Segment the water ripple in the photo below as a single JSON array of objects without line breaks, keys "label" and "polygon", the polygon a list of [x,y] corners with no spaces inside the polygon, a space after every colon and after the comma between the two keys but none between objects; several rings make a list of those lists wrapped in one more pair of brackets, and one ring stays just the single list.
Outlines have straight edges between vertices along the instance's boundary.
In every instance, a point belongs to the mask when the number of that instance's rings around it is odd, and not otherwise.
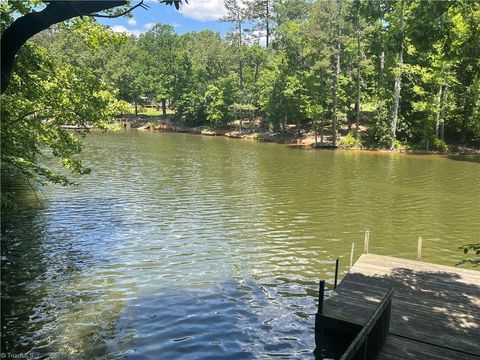
[{"label": "water ripple", "polygon": [[332,285],[336,257],[341,258],[341,274],[347,270],[351,242],[361,249],[364,229],[370,229],[370,248],[372,252],[409,258],[415,258],[417,236],[424,237],[424,260],[451,265],[460,257],[455,247],[475,240],[480,233],[480,168],[478,163],[455,161],[445,158],[327,151],[293,151],[285,146],[174,134],[131,132],[109,134],[93,134],[87,138],[85,160],[94,170],[93,174],[79,179],[80,186],[67,189],[58,187],[44,189],[47,199],[44,208],[25,209],[2,217],[2,322],[6,325],[1,339],[9,353],[32,351],[38,358],[221,359],[254,359],[259,358],[304,359],[313,358],[314,338],[313,329],[317,283],[323,277]]}]

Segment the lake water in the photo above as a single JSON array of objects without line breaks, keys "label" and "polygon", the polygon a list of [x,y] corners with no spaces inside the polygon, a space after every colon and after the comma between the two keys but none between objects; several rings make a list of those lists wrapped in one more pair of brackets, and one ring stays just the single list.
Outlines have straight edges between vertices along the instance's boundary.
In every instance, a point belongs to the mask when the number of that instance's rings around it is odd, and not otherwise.
[{"label": "lake water", "polygon": [[480,233],[480,163],[474,158],[466,158],[341,151],[306,151],[282,145],[180,134],[153,133],[131,130],[107,134],[93,133],[87,137],[84,159],[93,170],[90,175],[77,179],[79,186],[67,188],[53,186],[42,190],[47,200],[43,205],[4,213],[2,219],[2,351],[13,353],[32,352],[32,357],[57,358],[202,359],[313,358],[314,340],[313,328],[318,279],[333,283],[335,259],[340,258],[341,275],[348,270],[351,245],[355,242],[355,259],[361,254],[365,229],[370,230],[370,252],[412,259],[416,258],[417,236],[424,238],[423,260],[452,266],[463,256],[457,246],[478,241]]}]

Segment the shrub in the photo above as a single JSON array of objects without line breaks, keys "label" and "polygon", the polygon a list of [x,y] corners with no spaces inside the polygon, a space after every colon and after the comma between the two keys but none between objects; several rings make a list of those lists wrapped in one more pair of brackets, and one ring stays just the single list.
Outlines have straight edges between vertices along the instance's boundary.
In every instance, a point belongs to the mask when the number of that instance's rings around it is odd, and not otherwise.
[{"label": "shrub", "polygon": [[447,145],[443,140],[436,138],[433,141],[432,147],[436,150],[443,152],[445,152],[448,150],[448,146]]},{"label": "shrub", "polygon": [[356,139],[354,136],[354,132],[352,131],[351,131],[340,141],[340,145],[344,147],[362,147],[362,144],[360,136]]}]

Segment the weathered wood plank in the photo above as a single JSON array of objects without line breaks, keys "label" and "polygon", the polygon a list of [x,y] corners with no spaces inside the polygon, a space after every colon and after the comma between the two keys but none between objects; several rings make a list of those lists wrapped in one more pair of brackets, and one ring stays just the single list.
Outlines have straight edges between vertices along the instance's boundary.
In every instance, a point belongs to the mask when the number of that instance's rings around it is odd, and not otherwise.
[{"label": "weathered wood plank", "polygon": [[377,360],[400,360],[398,359],[407,360],[456,360],[480,360],[480,357],[446,349],[436,346],[392,335],[388,337],[388,338]]},{"label": "weathered wood plank", "polygon": [[428,263],[420,261],[411,260],[373,254],[364,254],[359,259],[350,272],[354,273],[358,267],[367,266],[373,269],[377,267],[380,269],[379,274],[383,274],[387,271],[392,271],[393,269],[402,268],[413,270],[420,272],[436,272],[440,273],[444,272],[449,273],[453,273],[458,276],[459,281],[478,285],[480,280],[480,272],[476,270],[448,266]]},{"label": "weathered wood plank", "polygon": [[393,287],[395,291],[392,307],[392,315],[390,329],[391,333],[436,345],[473,354],[480,356],[480,350],[478,342],[480,338],[480,271],[469,270],[383,256],[369,254],[362,255],[339,285],[335,295],[327,300],[324,306],[324,314],[329,316],[363,325],[374,311],[386,289]]}]

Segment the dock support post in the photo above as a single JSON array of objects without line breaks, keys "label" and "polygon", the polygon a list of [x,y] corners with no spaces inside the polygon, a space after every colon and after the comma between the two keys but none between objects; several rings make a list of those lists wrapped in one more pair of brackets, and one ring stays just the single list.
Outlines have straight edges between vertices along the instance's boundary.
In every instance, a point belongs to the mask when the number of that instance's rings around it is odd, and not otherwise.
[{"label": "dock support post", "polygon": [[351,269],[353,265],[353,261],[354,247],[354,241],[352,244],[350,258],[350,269]]},{"label": "dock support post", "polygon": [[367,254],[369,253],[369,230],[365,230],[364,241],[364,253]]},{"label": "dock support post", "polygon": [[417,246],[417,259],[420,260],[421,260],[422,254],[422,244],[423,242],[422,237],[418,237]]},{"label": "dock support post", "polygon": [[319,284],[319,293],[318,308],[317,312],[318,314],[322,314],[323,312],[323,307],[325,291],[325,280],[321,280]]},{"label": "dock support post", "polygon": [[334,290],[335,290],[337,286],[338,276],[339,259],[339,258],[336,259],[335,272],[334,286]]}]

